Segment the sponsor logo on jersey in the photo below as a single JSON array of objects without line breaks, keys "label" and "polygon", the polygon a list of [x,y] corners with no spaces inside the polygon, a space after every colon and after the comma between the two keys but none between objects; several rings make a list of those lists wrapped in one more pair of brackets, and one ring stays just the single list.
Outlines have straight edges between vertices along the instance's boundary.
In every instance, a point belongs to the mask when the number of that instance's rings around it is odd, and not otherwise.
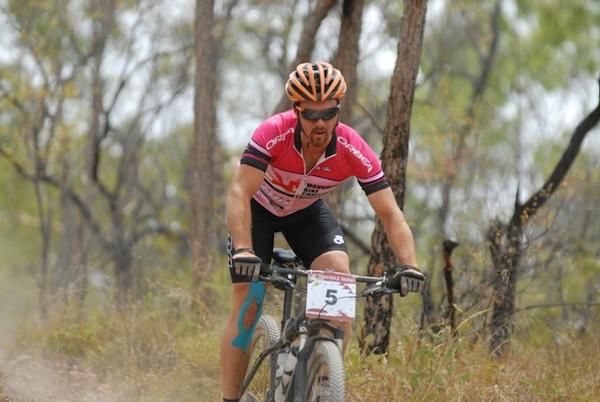
[{"label": "sponsor logo on jersey", "polygon": [[300,184],[300,180],[292,180],[288,178],[287,180],[277,173],[278,172],[272,171],[271,183],[274,185],[284,189],[289,192],[294,193],[298,190]]},{"label": "sponsor logo on jersey", "polygon": [[289,134],[294,132],[294,131],[293,127],[287,131],[273,138],[266,143],[266,148],[267,150],[271,150],[277,143],[284,141]]},{"label": "sponsor logo on jersey", "polygon": [[373,167],[370,160],[361,153],[354,145],[350,144],[346,138],[342,137],[338,137],[338,143],[339,143],[349,151],[357,158],[360,160],[363,165],[367,168],[368,172],[372,172]]}]

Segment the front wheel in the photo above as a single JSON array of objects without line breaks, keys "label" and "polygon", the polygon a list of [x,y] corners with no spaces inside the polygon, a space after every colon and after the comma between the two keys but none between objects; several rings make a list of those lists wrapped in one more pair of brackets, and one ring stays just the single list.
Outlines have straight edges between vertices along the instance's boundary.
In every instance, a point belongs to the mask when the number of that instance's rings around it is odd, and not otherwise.
[{"label": "front wheel", "polygon": [[[265,315],[260,317],[255,329],[249,349],[250,363],[246,375],[249,375],[253,363],[262,351],[274,345],[280,339],[280,330],[278,324],[272,316]],[[263,363],[249,385],[241,399],[243,402],[258,402],[267,401],[267,393],[275,376],[277,353],[272,353]]]},{"label": "front wheel", "polygon": [[328,341],[318,341],[315,348],[309,359],[307,369],[307,397],[305,400],[309,402],[343,402],[345,396],[344,373],[343,358],[340,350],[336,343]]}]

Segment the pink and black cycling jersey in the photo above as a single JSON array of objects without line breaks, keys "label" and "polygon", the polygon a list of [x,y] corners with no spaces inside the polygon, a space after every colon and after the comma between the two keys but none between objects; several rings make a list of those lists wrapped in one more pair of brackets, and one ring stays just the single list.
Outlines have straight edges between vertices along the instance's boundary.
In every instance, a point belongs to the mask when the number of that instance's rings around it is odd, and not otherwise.
[{"label": "pink and black cycling jersey", "polygon": [[296,115],[292,109],[282,113],[274,115],[262,123],[255,131],[242,157],[241,162],[259,169],[265,172],[264,180],[254,198],[261,205],[276,216],[286,216],[308,207],[325,194],[333,190],[349,177],[356,177],[364,192],[368,195],[379,190],[389,187],[378,159],[368,144],[350,127],[342,123],[337,124],[332,140],[314,167],[305,173],[305,164],[302,154],[300,131]]}]

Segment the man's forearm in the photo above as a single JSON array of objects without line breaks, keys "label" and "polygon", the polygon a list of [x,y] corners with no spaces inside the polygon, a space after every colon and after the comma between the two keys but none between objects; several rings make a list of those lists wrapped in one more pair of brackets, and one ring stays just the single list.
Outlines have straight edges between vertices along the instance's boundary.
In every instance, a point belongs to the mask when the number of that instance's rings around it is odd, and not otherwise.
[{"label": "man's forearm", "polygon": [[236,248],[252,247],[251,230],[251,222],[250,199],[244,196],[238,191],[232,190],[228,197],[227,206],[227,223],[233,243]]},{"label": "man's forearm", "polygon": [[417,263],[414,240],[411,231],[405,220],[400,217],[395,217],[388,222],[384,222],[384,230],[391,248],[396,258],[400,264],[405,264],[415,266],[417,266]]}]

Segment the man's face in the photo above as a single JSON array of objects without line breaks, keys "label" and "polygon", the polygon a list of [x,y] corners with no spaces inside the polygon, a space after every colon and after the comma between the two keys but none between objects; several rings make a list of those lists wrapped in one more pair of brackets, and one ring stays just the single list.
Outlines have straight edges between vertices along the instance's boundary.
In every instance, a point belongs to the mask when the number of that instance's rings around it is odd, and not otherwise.
[{"label": "man's face", "polygon": [[300,121],[304,138],[308,140],[309,146],[320,147],[326,146],[330,141],[332,137],[334,129],[338,121],[338,103],[334,100],[318,101],[320,102],[308,101],[300,102],[296,108]]}]

